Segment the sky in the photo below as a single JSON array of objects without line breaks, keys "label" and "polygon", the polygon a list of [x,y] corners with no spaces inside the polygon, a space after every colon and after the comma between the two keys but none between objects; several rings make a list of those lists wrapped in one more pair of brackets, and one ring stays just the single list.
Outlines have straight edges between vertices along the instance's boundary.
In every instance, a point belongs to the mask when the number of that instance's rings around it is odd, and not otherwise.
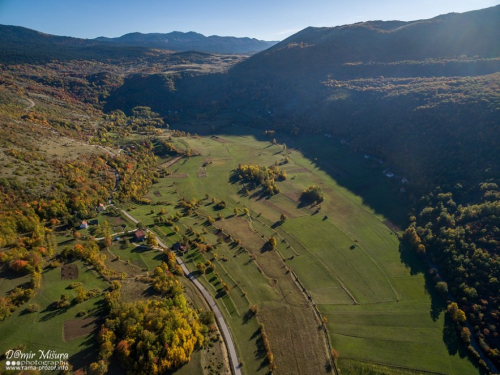
[{"label": "sky", "polygon": [[100,36],[115,37],[132,32],[150,33],[154,32],[163,33],[174,31],[193,31],[206,35],[249,37],[265,40],[281,40],[309,26],[329,27],[371,20],[401,20],[406,21],[429,18],[452,12],[463,12],[485,8],[500,4],[500,0],[310,0],[306,1],[288,0],[141,0],[0,0],[0,24],[21,26],[50,34],[83,38],[94,38]]}]

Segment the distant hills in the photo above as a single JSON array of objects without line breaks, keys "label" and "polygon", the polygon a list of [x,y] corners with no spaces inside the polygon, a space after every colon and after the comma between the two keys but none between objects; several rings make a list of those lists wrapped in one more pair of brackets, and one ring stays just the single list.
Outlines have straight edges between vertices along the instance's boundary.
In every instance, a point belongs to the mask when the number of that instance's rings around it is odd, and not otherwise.
[{"label": "distant hills", "polygon": [[192,51],[227,54],[245,54],[258,52],[277,43],[248,38],[224,37],[214,36],[206,37],[200,34],[192,32],[187,33],[175,32],[167,34],[146,34],[134,33],[125,35],[119,38],[105,38],[87,39],[50,35],[26,28],[15,26],[0,25],[0,62],[9,63],[35,62],[48,61],[54,59],[62,60],[69,59],[94,59],[98,60],[140,57],[151,55],[151,49],[179,52]]},{"label": "distant hills", "polygon": [[325,27],[321,28],[309,27],[293,35],[265,51],[253,56],[233,69],[245,75],[252,73],[275,73],[285,76],[292,74],[303,74],[321,76],[331,75],[343,78],[370,76],[366,69],[382,76],[380,65],[391,65],[385,70],[391,74],[398,72],[405,73],[397,63],[404,62],[405,68],[410,76],[416,71],[417,75],[425,74],[424,70],[414,66],[418,62],[421,67],[424,62],[428,67],[435,59],[483,59],[500,57],[500,6],[460,14],[454,13],[439,16],[431,19],[408,22],[396,21],[371,21],[336,27]]},{"label": "distant hills", "polygon": [[170,33],[150,33],[146,34],[138,33],[131,33],[115,38],[111,38],[101,37],[94,39],[95,41],[112,43],[119,45],[165,49],[175,51],[182,51],[193,50],[205,52],[224,53],[250,53],[259,52],[273,46],[279,42],[273,41],[264,41],[251,38],[224,37],[218,36],[207,36],[194,32],[179,32],[175,31]]}]

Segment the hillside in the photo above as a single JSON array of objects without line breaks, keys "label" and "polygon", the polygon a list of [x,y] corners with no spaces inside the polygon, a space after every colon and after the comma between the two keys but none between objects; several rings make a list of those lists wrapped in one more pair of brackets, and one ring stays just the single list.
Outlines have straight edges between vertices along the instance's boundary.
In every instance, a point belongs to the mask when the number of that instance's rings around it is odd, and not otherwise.
[{"label": "hillside", "polygon": [[185,33],[176,31],[169,33],[150,33],[146,34],[140,33],[131,33],[115,38],[100,37],[93,40],[98,41],[111,43],[119,45],[164,49],[175,51],[182,51],[193,50],[205,52],[226,53],[253,53],[262,51],[278,43],[274,41],[264,41],[253,38],[222,37],[214,35],[208,37],[195,32],[189,32]]},{"label": "hillside", "polygon": [[61,60],[86,59],[104,61],[109,59],[136,58],[169,54],[176,52],[196,51],[221,54],[246,54],[260,51],[274,45],[276,42],[267,42],[249,38],[242,38],[213,36],[207,37],[193,32],[189,33],[149,34],[132,33],[119,38],[105,38],[87,39],[50,35],[23,27],[0,25],[0,48],[2,52],[0,59],[0,63],[22,63],[45,62],[56,59]]},{"label": "hillside", "polygon": [[[429,70],[433,60],[454,59],[461,61],[471,59],[488,59],[500,57],[500,5],[491,8],[459,14],[455,13],[439,16],[432,19],[409,22],[389,21],[390,22],[377,21],[365,22],[330,28],[307,28],[293,35],[269,49],[254,56],[234,69],[235,73],[244,71],[246,75],[267,72],[284,76],[292,74],[312,74],[319,76],[331,75],[335,78],[354,78],[371,75],[397,75],[410,76],[415,72],[417,76],[426,75],[425,70]],[[380,64],[391,64],[384,72],[380,71]],[[418,69],[418,62],[426,62],[426,69]],[[403,63],[407,69],[397,69],[396,62]]]}]

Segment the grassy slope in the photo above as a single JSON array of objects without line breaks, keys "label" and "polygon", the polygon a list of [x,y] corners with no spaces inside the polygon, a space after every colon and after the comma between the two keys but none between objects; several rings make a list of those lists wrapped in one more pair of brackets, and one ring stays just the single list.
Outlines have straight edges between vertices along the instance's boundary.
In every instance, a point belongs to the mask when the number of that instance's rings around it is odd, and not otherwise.
[{"label": "grassy slope", "polygon": [[[59,268],[43,272],[42,287],[28,304],[24,305],[5,321],[0,324],[1,335],[0,344],[0,350],[3,354],[7,350],[20,344],[25,344],[28,351],[49,350],[70,354],[70,363],[74,364],[77,368],[93,360],[97,350],[97,343],[92,334],[65,342],[63,329],[64,321],[75,319],[78,312],[86,310],[92,314],[97,313],[103,303],[103,297],[99,297],[88,300],[80,304],[74,305],[65,310],[51,310],[50,305],[59,298],[64,292],[70,296],[70,302],[77,294],[72,290],[66,289],[71,283],[77,281],[82,283],[85,289],[98,288],[104,290],[110,285],[96,276],[95,272],[87,269],[82,262],[77,261],[79,276],[77,280],[61,280],[61,269]],[[27,305],[32,303],[40,304],[40,311],[33,313],[23,313]]]},{"label": "grassy slope", "polygon": [[[238,195],[239,186],[228,184],[229,173],[239,162],[268,165],[283,157],[280,147],[260,142],[250,136],[233,135],[221,136],[229,142],[222,143],[207,139],[188,139],[190,146],[202,152],[203,156],[178,163],[173,170],[189,174],[189,178],[166,178],[151,190],[162,191],[162,198],[151,195],[152,200],[163,200],[173,193],[174,185],[187,198],[202,198],[206,192],[228,202],[229,208],[223,211],[226,217],[232,215],[232,208],[246,206],[253,212],[252,228],[267,236],[277,232],[288,244],[280,243],[277,250],[285,257],[295,256],[288,264],[310,292],[323,315],[327,317],[333,345],[343,358],[380,362],[390,365],[448,374],[475,374],[479,371],[465,358],[461,357],[457,344],[443,334],[447,326],[438,300],[427,292],[423,274],[414,270],[419,259],[407,259],[398,250],[399,243],[395,235],[382,221],[401,217],[397,207],[391,207],[391,212],[383,212],[377,207],[370,207],[358,196],[344,186],[368,185],[363,195],[378,195],[383,203],[398,201],[395,184],[383,177],[381,171],[369,169],[361,155],[346,155],[341,149],[334,151],[341,157],[329,162],[342,169],[335,182],[321,165],[321,157],[316,166],[298,152],[294,151],[290,154],[292,162],[283,168],[290,170],[288,182],[278,183],[283,193],[268,199],[249,198]],[[306,208],[297,208],[297,203],[288,197],[313,183],[321,185],[326,197],[319,214]],[[264,301],[259,288],[269,289],[257,274],[247,281],[253,285],[245,290],[251,303]],[[214,162],[207,168],[208,178],[197,178],[196,172],[208,154]],[[232,276],[249,275],[231,260],[223,268]],[[271,229],[281,210],[291,213],[290,218],[281,226]],[[259,295],[251,296],[251,290],[259,290]],[[168,206],[166,211],[173,212],[172,206]],[[243,338],[236,333],[237,342]],[[292,171],[305,168],[309,171]]]}]

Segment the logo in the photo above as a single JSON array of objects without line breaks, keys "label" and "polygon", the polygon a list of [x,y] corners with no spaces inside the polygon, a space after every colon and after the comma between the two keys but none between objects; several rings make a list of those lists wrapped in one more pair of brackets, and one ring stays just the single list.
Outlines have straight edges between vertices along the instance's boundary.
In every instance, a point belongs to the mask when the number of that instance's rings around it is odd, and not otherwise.
[{"label": "logo", "polygon": [[24,352],[21,350],[10,350],[5,353],[6,363],[6,370],[21,371],[28,371],[32,370],[45,371],[55,371],[68,370],[69,366],[68,360],[69,358],[69,353],[62,353],[52,350],[43,350]]}]

